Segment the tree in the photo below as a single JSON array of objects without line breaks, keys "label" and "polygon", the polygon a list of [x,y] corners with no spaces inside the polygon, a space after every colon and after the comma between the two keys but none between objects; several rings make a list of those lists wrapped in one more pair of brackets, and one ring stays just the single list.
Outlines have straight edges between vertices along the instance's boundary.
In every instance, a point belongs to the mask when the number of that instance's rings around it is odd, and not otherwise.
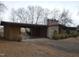
[{"label": "tree", "polygon": [[34,18],[34,14],[35,10],[34,6],[28,6],[27,10],[28,8],[27,12],[28,16],[28,21],[32,21],[29,23],[33,24]]},{"label": "tree", "polygon": [[11,20],[14,22],[25,22],[26,24],[27,20],[27,14],[25,9],[24,8],[20,8],[16,10],[12,9],[11,16]]},{"label": "tree", "polygon": [[28,15],[29,19],[30,21],[31,19],[31,23],[35,23],[36,24],[40,23],[45,22],[46,17],[47,19],[48,13],[47,11],[49,10],[43,8],[39,6],[29,6],[28,9],[28,13],[29,17]]},{"label": "tree", "polygon": [[63,11],[60,15],[59,22],[64,25],[69,26],[67,25],[72,24],[72,19],[71,18],[68,10],[63,10]]},{"label": "tree", "polygon": [[26,9],[22,8],[20,8],[16,10],[13,10],[12,8],[11,17],[12,21],[18,21],[32,24],[43,24],[44,23],[45,25],[48,14],[48,9],[45,9],[39,6],[30,6]]},{"label": "tree", "polygon": [[68,25],[72,24],[72,21],[71,16],[69,11],[64,9],[63,11],[62,11],[55,9],[52,11],[51,10],[52,18],[58,20],[60,24],[68,26]]},{"label": "tree", "polygon": [[44,22],[42,23],[47,24],[48,14],[49,16],[50,10],[46,9],[44,9],[43,16]]},{"label": "tree", "polygon": [[3,11],[4,13],[4,11],[6,7],[3,3],[0,2],[0,15]]},{"label": "tree", "polygon": [[53,9],[50,13],[51,14],[53,19],[57,19],[58,21],[60,13],[60,10],[56,9]]},{"label": "tree", "polygon": [[6,6],[2,3],[0,1],[0,20],[2,20],[3,19],[2,14],[5,10],[6,8]]},{"label": "tree", "polygon": [[20,22],[25,22],[26,24],[27,20],[27,14],[26,9],[22,8],[19,8],[16,13],[18,20],[20,20]]},{"label": "tree", "polygon": [[44,9],[38,6],[34,8],[36,8],[36,24],[38,24],[38,20],[40,20],[42,18],[43,14],[42,14]]},{"label": "tree", "polygon": [[16,12],[13,8],[11,11],[10,19],[14,22],[18,22],[17,20],[16,13]]}]

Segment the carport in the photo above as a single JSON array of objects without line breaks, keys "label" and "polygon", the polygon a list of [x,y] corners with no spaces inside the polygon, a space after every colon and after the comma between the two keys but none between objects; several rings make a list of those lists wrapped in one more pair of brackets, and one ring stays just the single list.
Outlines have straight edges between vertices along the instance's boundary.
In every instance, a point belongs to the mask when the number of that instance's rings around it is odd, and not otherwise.
[{"label": "carport", "polygon": [[28,28],[30,28],[31,37],[46,37],[47,35],[47,25],[40,25],[36,24],[38,25],[34,24],[29,24],[23,23],[9,22],[1,21],[1,25],[4,26],[4,38],[7,40],[14,40],[12,41],[22,40],[21,35],[21,30],[20,32],[21,27]]}]

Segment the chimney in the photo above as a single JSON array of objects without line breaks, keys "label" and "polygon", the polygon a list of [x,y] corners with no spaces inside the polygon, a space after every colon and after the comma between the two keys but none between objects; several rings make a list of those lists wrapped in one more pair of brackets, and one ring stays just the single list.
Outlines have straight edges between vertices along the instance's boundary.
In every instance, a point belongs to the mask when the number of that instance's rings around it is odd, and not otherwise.
[{"label": "chimney", "polygon": [[54,19],[48,19],[47,22],[48,27],[49,26],[53,25],[57,25],[58,24],[58,20]]}]

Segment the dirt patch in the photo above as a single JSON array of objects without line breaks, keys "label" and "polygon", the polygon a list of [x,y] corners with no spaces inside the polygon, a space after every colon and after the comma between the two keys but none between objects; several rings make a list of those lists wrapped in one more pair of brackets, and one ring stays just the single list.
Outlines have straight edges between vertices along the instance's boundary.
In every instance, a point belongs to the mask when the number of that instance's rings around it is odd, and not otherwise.
[{"label": "dirt patch", "polygon": [[5,56],[9,57],[7,56],[12,57],[19,57],[17,56],[22,57],[41,57],[39,56],[43,57],[47,57],[51,56],[52,57],[56,57],[57,55],[57,57],[61,56],[62,57],[67,56],[68,57],[73,56],[71,57],[79,56],[79,52],[78,54],[79,50],[79,48],[76,47],[79,47],[79,41],[77,37],[77,40],[73,39],[74,40],[71,39],[67,40],[69,39],[65,40],[51,40],[47,39],[43,38],[45,39],[42,38],[41,39],[37,39],[36,41],[36,39],[34,40],[30,39],[32,40],[27,40],[22,42],[8,41],[0,41],[0,56],[3,56],[1,57]]}]

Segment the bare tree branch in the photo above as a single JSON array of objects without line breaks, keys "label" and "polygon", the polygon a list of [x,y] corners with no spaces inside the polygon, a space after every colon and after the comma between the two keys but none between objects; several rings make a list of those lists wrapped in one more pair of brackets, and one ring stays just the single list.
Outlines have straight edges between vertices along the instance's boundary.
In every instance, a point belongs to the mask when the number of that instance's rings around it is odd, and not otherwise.
[{"label": "bare tree branch", "polygon": [[67,10],[63,10],[63,11],[60,15],[59,23],[60,22],[62,24],[68,26],[66,25],[72,24],[72,20],[69,14],[69,11]]},{"label": "bare tree branch", "polygon": [[26,24],[27,20],[27,14],[25,9],[24,8],[20,8],[17,10],[12,10],[11,17],[12,21],[17,22],[15,21],[19,22],[17,21],[21,22],[25,22]]}]

